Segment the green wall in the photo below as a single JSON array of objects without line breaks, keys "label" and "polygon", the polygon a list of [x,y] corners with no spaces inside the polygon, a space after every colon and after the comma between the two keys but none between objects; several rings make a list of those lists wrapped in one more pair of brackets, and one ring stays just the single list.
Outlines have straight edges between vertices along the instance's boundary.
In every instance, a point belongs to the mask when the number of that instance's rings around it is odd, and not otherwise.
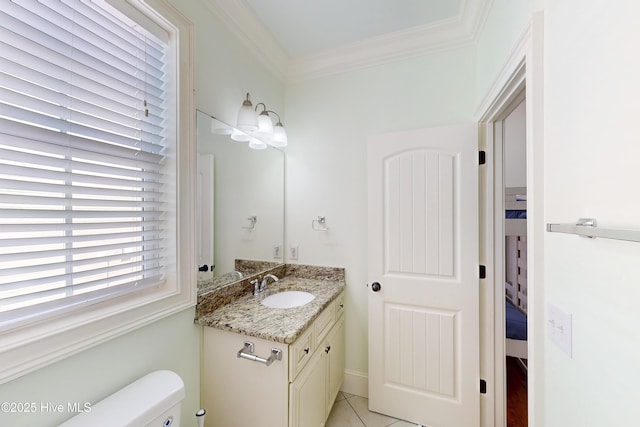
[{"label": "green wall", "polygon": [[[23,427],[55,426],[75,414],[66,411],[67,403],[94,403],[154,370],[167,369],[175,371],[184,380],[186,397],[183,403],[183,417],[187,420],[199,409],[200,328],[193,324],[194,309],[188,309],[87,350],[7,383],[0,385],[0,402],[35,403],[37,411],[33,413],[12,413],[0,412],[0,426]],[[47,404],[63,405],[65,409],[61,414],[47,410]],[[187,421],[182,426],[190,426]]]}]

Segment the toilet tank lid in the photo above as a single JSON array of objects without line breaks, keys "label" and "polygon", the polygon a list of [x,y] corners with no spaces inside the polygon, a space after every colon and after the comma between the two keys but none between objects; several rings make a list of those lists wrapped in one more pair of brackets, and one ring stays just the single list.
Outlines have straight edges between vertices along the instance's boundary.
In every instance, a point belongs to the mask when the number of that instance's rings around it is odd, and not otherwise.
[{"label": "toilet tank lid", "polygon": [[179,375],[172,371],[166,370],[161,370],[152,372],[92,405],[90,410],[77,415],[60,425],[59,427],[68,427],[91,426],[95,427],[108,426],[140,426],[169,408],[181,402],[185,396],[184,384]]}]

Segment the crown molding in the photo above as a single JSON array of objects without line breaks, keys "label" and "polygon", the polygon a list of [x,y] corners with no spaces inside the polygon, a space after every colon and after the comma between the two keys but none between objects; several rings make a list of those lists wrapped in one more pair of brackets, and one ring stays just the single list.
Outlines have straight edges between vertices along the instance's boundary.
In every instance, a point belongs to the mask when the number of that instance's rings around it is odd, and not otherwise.
[{"label": "crown molding", "polygon": [[455,17],[422,26],[415,27],[364,40],[314,54],[296,58],[289,58],[247,4],[244,0],[202,0],[207,6],[243,43],[277,78],[286,83],[298,82],[337,74],[349,71],[465,46],[475,43],[487,18],[493,0],[463,0],[459,13]]},{"label": "crown molding", "polygon": [[223,22],[226,26],[247,48],[251,53],[273,73],[281,82],[286,80],[289,58],[263,24],[244,0],[201,0],[209,10]]},{"label": "crown molding", "polygon": [[290,60],[287,78],[289,82],[295,82],[323,77],[363,68],[382,64],[463,46],[473,41],[465,29],[461,26],[458,18],[452,18],[435,24],[411,28],[358,42],[345,45],[338,48]]},{"label": "crown molding", "polygon": [[463,0],[463,4],[459,16],[462,24],[472,38],[475,44],[481,32],[487,19],[493,3],[493,0]]},{"label": "crown molding", "polygon": [[493,0],[463,0],[459,14],[451,18],[422,26],[418,26],[361,41],[330,50],[290,60],[287,78],[288,83],[323,77],[349,71],[457,48],[475,43],[487,18]]}]

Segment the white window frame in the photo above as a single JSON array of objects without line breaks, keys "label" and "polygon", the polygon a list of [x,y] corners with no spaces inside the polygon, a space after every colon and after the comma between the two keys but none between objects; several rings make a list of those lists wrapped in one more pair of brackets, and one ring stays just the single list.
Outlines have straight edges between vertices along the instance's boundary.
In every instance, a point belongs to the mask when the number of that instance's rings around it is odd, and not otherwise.
[{"label": "white window frame", "polygon": [[175,198],[176,232],[175,239],[177,245],[174,274],[169,274],[164,286],[156,287],[118,297],[36,324],[8,331],[0,335],[0,384],[4,383],[38,369],[195,305],[196,301],[195,218],[195,182],[196,156],[195,132],[194,69],[194,25],[165,0],[106,0],[135,20],[149,19],[167,31],[171,48],[176,50],[176,60],[170,75],[175,76],[177,93],[169,93],[176,101],[174,115],[176,121],[168,120],[173,127],[168,134],[176,137],[176,161]]}]

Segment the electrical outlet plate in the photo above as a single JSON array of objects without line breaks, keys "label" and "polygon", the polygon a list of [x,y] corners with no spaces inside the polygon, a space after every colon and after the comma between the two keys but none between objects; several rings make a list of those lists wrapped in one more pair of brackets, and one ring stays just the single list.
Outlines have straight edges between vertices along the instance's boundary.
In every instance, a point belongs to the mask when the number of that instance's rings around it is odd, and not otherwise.
[{"label": "electrical outlet plate", "polygon": [[280,259],[281,257],[281,246],[276,244],[276,245],[273,246],[273,258],[276,259]]},{"label": "electrical outlet plate", "polygon": [[550,339],[553,342],[571,358],[572,356],[572,314],[567,312],[552,304],[548,304],[547,332]]},{"label": "electrical outlet plate", "polygon": [[297,260],[298,258],[298,245],[291,245],[290,248],[290,254],[289,258],[292,260]]}]

